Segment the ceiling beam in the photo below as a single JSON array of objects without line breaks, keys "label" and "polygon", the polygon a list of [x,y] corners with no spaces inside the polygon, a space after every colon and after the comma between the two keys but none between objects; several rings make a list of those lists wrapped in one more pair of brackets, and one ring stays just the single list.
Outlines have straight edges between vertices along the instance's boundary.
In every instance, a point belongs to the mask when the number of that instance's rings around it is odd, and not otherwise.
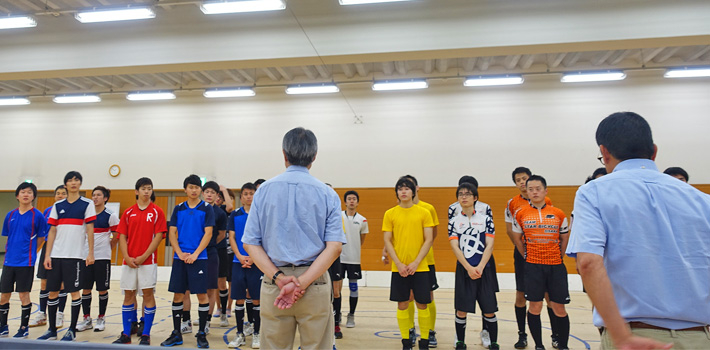
[{"label": "ceiling beam", "polygon": [[504,66],[508,69],[510,70],[516,67],[519,61],[520,61],[521,55],[510,55],[505,57],[504,62]]},{"label": "ceiling beam", "polygon": [[665,49],[665,47],[661,47],[659,48],[655,48],[644,50],[646,49],[641,49],[640,52],[640,61],[643,65],[649,62],[660,53]]},{"label": "ceiling beam", "polygon": [[439,73],[445,73],[448,69],[448,59],[437,59],[435,62],[436,68]]},{"label": "ceiling beam", "polygon": [[568,53],[559,53],[555,54],[552,54],[547,56],[548,60],[548,67],[551,68],[556,68],[560,65],[567,54]]},{"label": "ceiling beam", "polygon": [[464,70],[469,72],[474,70],[475,68],[477,58],[473,57],[475,58],[469,58],[465,59],[463,66]]},{"label": "ceiling beam", "polygon": [[30,8],[34,11],[41,11],[45,9],[41,7],[36,5],[30,1],[28,0],[21,0],[20,3]]},{"label": "ceiling beam", "polygon": [[528,55],[524,55],[521,57],[520,64],[521,68],[526,69],[530,68],[534,62],[535,60],[536,55],[532,54]]},{"label": "ceiling beam", "polygon": [[340,66],[347,78],[351,78],[355,75],[356,71],[352,65],[350,64],[341,64]]},{"label": "ceiling beam", "polygon": [[664,62],[673,56],[678,50],[679,52],[680,47],[668,47],[661,53],[652,60],[656,63],[660,63]]},{"label": "ceiling beam", "polygon": [[[143,85],[136,81],[132,79],[131,80],[129,76],[120,75],[116,75],[115,77],[129,85],[140,87],[144,86]],[[62,79],[58,79],[56,80],[60,80]],[[121,86],[122,87],[126,85]]]},{"label": "ceiling beam", "polygon": [[158,80],[164,83],[164,84],[171,85],[171,87],[175,83],[171,80],[165,77],[161,74],[159,73],[155,73],[157,74],[152,74],[153,77]]},{"label": "ceiling beam", "polygon": [[693,61],[698,59],[705,54],[709,52],[710,52],[710,45],[706,46],[702,46],[698,48],[689,55],[683,60],[687,61]]},{"label": "ceiling beam", "polygon": [[426,74],[430,74],[433,70],[434,66],[434,64],[433,60],[429,59],[425,60],[424,61],[424,71]]},{"label": "ceiling beam", "polygon": [[369,69],[362,63],[355,63],[355,67],[359,75],[363,77],[369,75]]},{"label": "ceiling beam", "polygon": [[145,86],[153,86],[155,85],[153,81],[148,80],[147,78],[143,76],[138,74],[135,74],[130,76],[131,78],[139,82]]},{"label": "ceiling beam", "polygon": [[287,79],[288,80],[293,80],[294,76],[293,75],[289,70],[289,68],[285,67],[275,67],[276,70],[282,77]]},{"label": "ceiling beam", "polygon": [[569,53],[562,61],[562,64],[566,67],[570,67],[575,65],[581,56],[580,52]]},{"label": "ceiling beam", "polygon": [[317,73],[314,67],[312,66],[303,66],[301,67],[303,71],[310,79],[314,79],[317,77]]},{"label": "ceiling beam", "polygon": [[280,79],[280,75],[272,68],[266,67],[260,69],[273,81],[279,81]]},{"label": "ceiling beam", "polygon": [[25,90],[14,85],[8,82],[0,82],[0,86],[5,88],[7,90],[11,90],[17,92],[26,92],[29,90]]},{"label": "ceiling beam", "polygon": [[601,65],[613,55],[615,51],[611,50],[607,50],[609,51],[603,51],[598,54],[593,58],[592,58],[591,62],[594,66],[598,66]]},{"label": "ceiling beam", "polygon": [[630,50],[618,50],[614,52],[615,53],[609,58],[608,63],[612,65],[615,65],[621,62],[630,52]]},{"label": "ceiling beam", "polygon": [[208,79],[213,83],[216,84],[220,84],[222,83],[219,79],[215,78],[212,74],[207,71],[199,71],[199,73],[206,77]]},{"label": "ceiling beam", "polygon": [[394,71],[394,64],[392,61],[388,61],[386,62],[382,62],[382,68],[385,75],[392,75]]},{"label": "ceiling beam", "polygon": [[250,73],[243,69],[237,69],[237,72],[241,75],[248,81],[252,83],[256,82],[256,78],[250,74]]},{"label": "ceiling beam", "polygon": [[244,83],[244,78],[239,75],[238,75],[231,70],[228,69],[224,71],[227,75],[235,81],[239,83]]},{"label": "ceiling beam", "polygon": [[81,87],[70,82],[65,79],[61,78],[55,78],[57,79],[53,79],[53,81],[67,88],[72,89],[81,89]]},{"label": "ceiling beam", "polygon": [[208,84],[209,82],[205,77],[195,72],[189,71],[191,72],[187,72],[187,75],[191,77],[194,80],[198,81],[203,84]]},{"label": "ceiling beam", "polygon": [[395,67],[396,72],[401,75],[406,75],[407,73],[406,61],[395,61],[394,63]]},{"label": "ceiling beam", "polygon": [[483,71],[487,71],[490,66],[491,62],[491,57],[483,57],[476,60],[479,62],[477,62],[479,69]]},{"label": "ceiling beam", "polygon": [[330,78],[331,75],[329,70],[326,66],[322,65],[316,65],[315,67],[318,72],[322,78]]}]

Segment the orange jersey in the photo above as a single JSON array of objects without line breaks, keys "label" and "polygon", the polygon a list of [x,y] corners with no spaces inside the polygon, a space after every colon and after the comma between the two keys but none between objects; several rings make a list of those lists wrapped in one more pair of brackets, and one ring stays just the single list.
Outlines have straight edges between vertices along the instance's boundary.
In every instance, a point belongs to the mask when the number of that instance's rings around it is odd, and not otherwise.
[{"label": "orange jersey", "polygon": [[[524,198],[519,194],[509,200],[506,206],[505,215],[505,222],[512,224],[515,219],[515,216],[517,212],[521,207],[529,205],[529,200]],[[552,205],[551,201],[549,197],[545,197],[545,202],[548,206]]]},{"label": "orange jersey", "polygon": [[522,207],[517,211],[513,225],[513,231],[517,233],[522,233],[524,242],[526,247],[526,261],[530,263],[548,265],[557,265],[562,263],[562,255],[559,236],[569,232],[567,219],[563,211],[550,205],[545,205],[539,209],[530,204]]}]

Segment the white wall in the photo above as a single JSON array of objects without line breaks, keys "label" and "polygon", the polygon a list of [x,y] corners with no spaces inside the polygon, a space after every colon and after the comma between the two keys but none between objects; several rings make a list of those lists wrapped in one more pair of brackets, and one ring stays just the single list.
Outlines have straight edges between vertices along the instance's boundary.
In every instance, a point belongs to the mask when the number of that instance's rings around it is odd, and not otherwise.
[{"label": "white wall", "polygon": [[[48,100],[34,99],[30,106],[0,107],[0,189],[15,189],[20,181],[31,177],[41,189],[54,189],[68,170],[79,170],[85,176],[84,188],[101,184],[115,189],[132,188],[137,178],[148,175],[158,188],[180,188],[185,176],[195,172],[234,188],[260,177],[268,178],[282,172],[281,138],[286,131],[299,125],[312,129],[318,137],[320,151],[311,173],[337,187],[390,187],[399,175],[409,173],[416,175],[423,186],[452,186],[462,174],[474,174],[483,186],[510,185],[509,172],[516,166],[525,165],[546,177],[551,185],[579,185],[598,165],[594,132],[599,121],[612,112],[626,110],[638,112],[650,121],[659,150],[658,167],[681,166],[690,172],[692,183],[710,183],[710,165],[707,161],[710,101],[710,81],[706,78],[678,80],[663,79],[661,71],[634,71],[625,81],[574,85],[560,83],[558,75],[529,76],[523,86],[475,89],[462,87],[460,78],[431,82],[429,90],[401,92],[372,92],[369,84],[341,85],[342,94],[314,96],[288,96],[279,88],[257,88],[257,97],[246,99],[207,100],[198,92],[181,92],[176,100],[160,102],[128,102],[123,95],[105,96],[102,103],[87,105],[57,105]],[[114,163],[121,165],[122,173],[117,179],[108,176],[108,167]],[[344,96],[364,122],[356,125]]]}]

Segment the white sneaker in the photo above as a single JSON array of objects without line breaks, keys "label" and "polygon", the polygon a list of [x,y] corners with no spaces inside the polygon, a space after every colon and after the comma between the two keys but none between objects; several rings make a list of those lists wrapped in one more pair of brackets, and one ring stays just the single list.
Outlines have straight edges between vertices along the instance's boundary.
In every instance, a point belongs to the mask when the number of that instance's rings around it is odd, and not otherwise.
[{"label": "white sneaker", "polygon": [[249,336],[253,334],[254,333],[254,329],[253,324],[248,322],[244,322],[244,332],[245,336]]},{"label": "white sneaker", "polygon": [[64,319],[64,315],[63,312],[58,311],[56,317],[56,328],[58,329],[63,328]]},{"label": "white sneaker", "polygon": [[94,327],[94,332],[97,332],[104,331],[105,327],[105,320],[103,316],[99,316],[96,320],[96,323]]},{"label": "white sneaker", "polygon": [[260,347],[260,337],[259,333],[254,333],[252,337],[252,341],[251,348],[254,349],[259,349]]},{"label": "white sneaker", "polygon": [[246,344],[245,339],[245,337],[243,333],[237,333],[234,339],[228,345],[229,348],[236,348],[238,347]]},{"label": "white sneaker", "polygon": [[228,318],[226,314],[222,315],[220,315],[220,327],[229,327],[229,323]]},{"label": "white sneaker", "polygon": [[78,332],[82,332],[86,330],[94,328],[93,327],[92,320],[90,316],[85,316],[82,321],[77,324],[76,329]]},{"label": "white sneaker", "polygon": [[485,348],[489,348],[491,344],[490,336],[488,330],[483,329],[480,333],[482,344],[483,347]]},{"label": "white sneaker", "polygon": [[221,316],[221,309],[219,308],[215,308],[216,310],[214,314],[213,315],[214,318],[217,318]]},{"label": "white sneaker", "polygon": [[354,328],[355,326],[355,315],[350,313],[347,316],[346,328]]},{"label": "white sneaker", "polygon": [[192,326],[189,321],[184,321],[181,323],[181,327],[180,330],[182,334],[192,333]]},{"label": "white sneaker", "polygon": [[47,321],[47,319],[46,314],[42,312],[38,312],[34,319],[32,319],[29,323],[29,327],[34,327],[46,325]]},{"label": "white sneaker", "polygon": [[194,320],[193,319],[192,325],[197,326],[199,326],[199,318]]}]

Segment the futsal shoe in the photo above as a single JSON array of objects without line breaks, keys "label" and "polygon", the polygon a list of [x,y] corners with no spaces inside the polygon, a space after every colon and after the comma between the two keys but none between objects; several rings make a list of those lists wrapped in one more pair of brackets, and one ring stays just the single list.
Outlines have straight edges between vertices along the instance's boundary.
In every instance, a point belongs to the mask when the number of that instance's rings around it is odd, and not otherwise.
[{"label": "futsal shoe", "polygon": [[62,337],[61,341],[72,341],[72,342],[76,339],[76,335],[73,329],[68,329],[64,336]]},{"label": "futsal shoe", "polygon": [[56,330],[47,330],[44,334],[37,338],[37,340],[56,340],[57,338],[57,334]]},{"label": "futsal shoe", "polygon": [[228,344],[228,348],[237,348],[241,346],[246,344],[245,337],[243,333],[237,333],[234,339]]},{"label": "futsal shoe", "polygon": [[461,341],[457,341],[455,345],[455,349],[458,350],[465,350],[467,348],[465,343]]},{"label": "futsal shoe", "polygon": [[206,338],[206,333],[204,332],[199,332],[196,334],[197,342],[197,347],[200,348],[209,348],[209,343]]},{"label": "futsal shoe", "polygon": [[104,331],[105,327],[105,320],[104,316],[101,316],[97,317],[95,326],[94,327],[94,332],[99,332]]},{"label": "futsal shoe", "polygon": [[[251,348],[254,349],[259,349],[260,347],[260,337],[259,333],[254,333],[252,336],[252,341]],[[334,344],[334,348],[335,350],[335,346]]]},{"label": "futsal shoe", "polygon": [[187,321],[182,321],[180,330],[182,334],[185,334],[192,333],[192,325],[190,321],[189,320]]},{"label": "futsal shoe", "polygon": [[76,329],[78,332],[82,332],[86,330],[94,328],[93,327],[93,325],[92,320],[90,316],[84,316],[83,320],[77,324]]},{"label": "futsal shoe", "polygon": [[335,339],[341,339],[343,338],[343,334],[340,328],[340,326],[335,326],[335,331],[334,333]]},{"label": "futsal shoe", "polygon": [[430,348],[435,348],[438,346],[438,342],[436,338],[436,331],[432,330],[429,331],[428,346]]},{"label": "futsal shoe", "polygon": [[131,344],[131,337],[122,333],[121,333],[120,337],[112,343],[115,344]]},{"label": "futsal shoe", "polygon": [[24,326],[21,326],[13,337],[14,338],[28,338],[29,334],[29,328]]},{"label": "futsal shoe", "polygon": [[409,340],[411,339],[402,339],[402,350],[412,350],[412,342]]},{"label": "futsal shoe", "polygon": [[482,345],[484,348],[488,348],[491,344],[490,335],[488,331],[488,330],[485,329],[480,332],[481,342],[482,340]]},{"label": "futsal shoe", "polygon": [[173,330],[173,331],[169,337],[164,341],[160,344],[160,346],[167,347],[171,347],[177,345],[181,345],[183,344],[183,340],[182,335],[180,332]]},{"label": "futsal shoe", "polygon": [[514,348],[517,349],[522,349],[526,348],[528,344],[527,339],[527,334],[523,332],[518,332],[519,337],[518,342],[515,343]]},{"label": "futsal shoe", "polygon": [[350,312],[347,316],[347,320],[346,325],[347,328],[354,328],[355,326],[355,315],[351,313]]},{"label": "futsal shoe", "polygon": [[150,346],[150,336],[146,335],[141,335],[139,345],[145,345]]},{"label": "futsal shoe", "polygon": [[29,327],[34,327],[46,325],[47,321],[47,318],[46,313],[40,312],[38,312],[34,319],[29,322]]},{"label": "futsal shoe", "polygon": [[8,325],[5,325],[0,328],[0,338],[5,338],[9,336],[9,329]]}]

